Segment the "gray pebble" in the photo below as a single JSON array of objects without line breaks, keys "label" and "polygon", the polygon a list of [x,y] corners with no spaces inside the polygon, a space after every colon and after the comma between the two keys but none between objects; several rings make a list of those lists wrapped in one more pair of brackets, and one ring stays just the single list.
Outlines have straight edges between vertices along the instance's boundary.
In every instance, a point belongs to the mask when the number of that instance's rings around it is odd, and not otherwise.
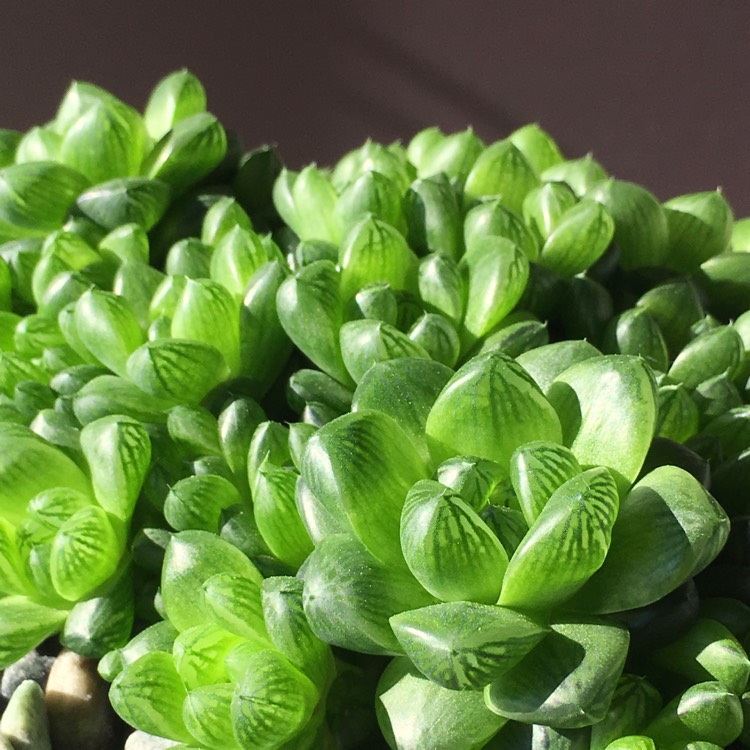
[{"label": "gray pebble", "polygon": [[162,750],[176,746],[178,743],[172,740],[159,737],[138,730],[129,735],[125,744],[124,750]]},{"label": "gray pebble", "polygon": [[51,738],[55,750],[99,750],[114,747],[113,713],[108,700],[108,685],[98,674],[95,660],[86,658],[64,649],[56,658],[49,675],[45,695]]},{"label": "gray pebble", "polygon": [[51,750],[44,696],[41,688],[34,680],[26,680],[20,684],[13,694],[0,721],[0,734],[4,739],[9,740],[13,750]]},{"label": "gray pebble", "polygon": [[33,650],[6,668],[0,681],[0,694],[8,701],[17,687],[25,680],[32,680],[36,682],[44,689],[53,662],[55,657],[42,655],[37,650]]}]

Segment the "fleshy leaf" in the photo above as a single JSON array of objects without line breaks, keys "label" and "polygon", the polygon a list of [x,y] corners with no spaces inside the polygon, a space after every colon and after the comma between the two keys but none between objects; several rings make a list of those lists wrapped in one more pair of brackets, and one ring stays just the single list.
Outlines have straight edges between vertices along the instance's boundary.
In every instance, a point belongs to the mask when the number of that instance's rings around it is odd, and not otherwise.
[{"label": "fleshy leaf", "polygon": [[433,595],[444,601],[460,601],[465,600],[490,603],[497,601],[507,563],[507,554],[497,538],[471,507],[467,505],[455,491],[431,480],[422,480],[413,486],[406,498],[401,517],[401,544],[405,560],[414,577]]},{"label": "fleshy leaf", "polygon": [[654,470],[638,482],[629,493],[622,498],[618,518],[613,528],[611,545],[605,563],[570,603],[580,610],[602,613],[623,611],[646,605],[656,601],[675,589],[713,560],[725,543],[729,529],[728,518],[721,508],[692,475],[674,466],[664,466]]},{"label": "fleshy leaf", "polygon": [[159,81],[150,94],[144,113],[144,120],[145,126],[150,136],[155,139],[159,139],[173,127],[177,121],[206,110],[206,95],[203,87],[198,78],[186,69],[182,69],[166,76]]},{"label": "fleshy leaf", "polygon": [[305,615],[303,607],[303,581],[299,578],[275,576],[264,580],[262,588],[263,611],[268,632],[273,643],[291,663],[307,676],[323,694],[333,675],[333,660],[330,647],[314,634]]},{"label": "fleshy leaf", "polygon": [[217,573],[207,579],[203,585],[203,590],[207,609],[213,621],[226,630],[249,640],[265,644],[270,644],[264,620],[261,597],[261,589],[256,581],[242,576],[222,573]]},{"label": "fleshy leaf", "polygon": [[144,336],[137,318],[126,300],[111,293],[91,288],[80,297],[75,308],[75,321],[78,335],[81,342],[98,361],[120,376],[125,376],[127,372],[127,360],[134,350],[144,342]]},{"label": "fleshy leaf", "polygon": [[234,738],[231,711],[231,703],[235,685],[229,683],[200,686],[190,691],[183,704],[182,717],[186,727],[192,736],[200,742],[201,746],[231,750],[237,750],[241,747]]},{"label": "fleshy leaf", "polygon": [[675,744],[681,741],[687,743],[696,741],[713,742],[721,747],[725,747],[734,741],[740,734],[743,724],[743,714],[740,699],[719,682],[710,681],[695,684],[674,698],[647,727],[643,730],[659,744]]},{"label": "fleshy leaf", "polygon": [[410,246],[421,255],[430,252],[440,253],[457,261],[463,252],[462,229],[462,217],[456,193],[444,173],[427,178],[423,178],[412,183],[404,198],[404,211],[408,225],[407,239]]},{"label": "fleshy leaf", "polygon": [[211,474],[191,476],[181,480],[171,487],[164,503],[164,515],[169,524],[178,531],[196,529],[218,533],[221,514],[224,509],[240,503],[241,498],[233,484],[222,477]]},{"label": "fleshy leaf", "polygon": [[498,237],[488,237],[475,241],[462,258],[459,268],[466,278],[467,303],[461,334],[464,351],[468,350],[475,342],[494,328],[516,305],[524,292],[529,275],[529,261],[522,251],[512,241]]},{"label": "fleshy leaf", "polygon": [[485,699],[490,709],[507,718],[525,722],[541,723],[564,729],[588,726],[603,719],[608,709],[627,654],[629,638],[627,629],[602,621],[552,623],[550,634],[514,667],[485,688]]},{"label": "fleshy leaf", "polygon": [[426,432],[431,452],[436,461],[441,461],[456,455],[474,455],[496,461],[502,466],[507,466],[511,455],[518,446],[530,441],[539,439],[560,442],[561,436],[560,422],[552,407],[528,374],[511,358],[496,352],[491,352],[472,359],[459,369],[447,384],[433,406],[427,419]]},{"label": "fleshy leaf", "polygon": [[29,433],[27,437],[0,435],[0,509],[4,518],[11,523],[18,524],[24,519],[28,502],[41,491],[58,486],[68,487],[90,496],[91,488],[89,481],[79,468],[68,456]]},{"label": "fleshy leaf", "polygon": [[668,225],[665,212],[658,200],[647,190],[631,182],[612,179],[608,179],[592,187],[585,196],[605,205],[615,222],[614,239],[620,251],[622,267],[627,270],[663,265],[668,252]]},{"label": "fleshy leaf", "polygon": [[535,441],[519,447],[513,454],[510,461],[510,477],[524,517],[529,526],[534,523],[555,491],[566,482],[582,471],[580,465],[570,450],[559,444],[541,441]]},{"label": "fleshy leaf", "polygon": [[392,750],[432,750],[438,746],[442,750],[480,750],[506,722],[504,718],[492,713],[485,705],[480,692],[472,690],[457,691],[447,689],[426,678],[404,657],[392,661],[382,674],[377,689],[376,710],[380,727]]},{"label": "fleshy leaf", "polygon": [[542,249],[539,262],[565,278],[569,278],[584,271],[596,262],[608,248],[614,233],[614,223],[610,215],[602,205],[593,201],[585,200],[566,211],[560,222],[548,237]]},{"label": "fleshy leaf", "polygon": [[165,613],[174,626],[181,631],[208,621],[210,617],[201,586],[215,573],[227,573],[246,577],[260,586],[263,577],[245,555],[230,543],[209,532],[190,530],[173,535],[167,548],[162,572],[161,589]]},{"label": "fleshy leaf", "polygon": [[427,677],[441,686],[455,690],[479,690],[516,664],[546,635],[547,629],[525,615],[506,608],[462,601],[457,601],[403,612],[392,617],[390,623],[396,636],[414,665]]},{"label": "fleshy leaf", "polygon": [[339,330],[344,321],[343,303],[339,290],[339,274],[333,262],[322,260],[309,264],[287,279],[280,285],[277,296],[277,310],[280,322],[289,337],[301,351],[323,370],[344,384],[352,383],[343,362],[339,342]]},{"label": "fleshy leaf", "polygon": [[78,197],[77,206],[82,213],[104,229],[110,231],[126,224],[134,223],[148,231],[158,222],[165,212],[169,204],[170,193],[167,185],[161,181],[140,177],[120,177],[96,185]]},{"label": "fleshy leaf", "polygon": [[0,598],[0,666],[4,668],[18,660],[49,636],[57,632],[63,624],[67,615],[66,611],[55,609],[33,601],[24,596],[17,595]]},{"label": "fleshy leaf", "polygon": [[662,699],[659,691],[644,678],[624,673],[618,683],[606,716],[591,728],[591,750],[605,750],[611,742],[621,737],[630,735],[643,729],[659,711],[662,705]]},{"label": "fleshy leaf", "polygon": [[232,700],[231,709],[235,735],[241,747],[246,748],[254,747],[263,748],[279,747],[294,737],[308,722],[318,701],[319,694],[312,682],[294,667],[280,653],[270,650],[264,650],[249,658],[245,674],[236,686]]},{"label": "fleshy leaf", "polygon": [[342,244],[339,253],[339,265],[341,269],[341,297],[346,304],[365,284],[375,282],[387,282],[395,290],[408,289],[413,285],[418,260],[407,244],[403,236],[393,227],[372,217],[368,216],[353,227]]},{"label": "fleshy leaf", "polygon": [[388,623],[388,618],[395,614],[419,606],[435,604],[434,598],[427,593],[404,567],[383,564],[374,557],[356,540],[344,535],[332,535],[322,540],[309,557],[304,569],[304,610],[311,627],[317,636],[328,643],[364,653],[384,655],[401,653],[401,648]]},{"label": "fleshy leaf", "polygon": [[276,467],[269,463],[262,463],[259,469],[253,489],[253,511],[258,528],[270,550],[277,558],[294,569],[298,568],[313,549],[313,545],[299,516],[295,502],[295,490],[298,473],[290,469]]},{"label": "fleshy leaf", "polygon": [[316,497],[333,516],[346,518],[359,539],[376,558],[398,564],[402,557],[399,541],[399,519],[407,493],[415,481],[426,478],[427,472],[423,461],[407,436],[394,420],[382,413],[371,411],[359,411],[338,418],[321,428],[308,442],[301,473],[305,483]]},{"label": "fleshy leaf", "polygon": [[351,410],[355,412],[366,410],[379,411],[393,418],[410,438],[425,462],[429,461],[429,453],[424,432],[428,414],[439,394],[453,373],[448,367],[428,359],[404,357],[374,364],[362,378],[355,392]]},{"label": "fleshy leaf", "polygon": [[531,166],[521,152],[509,139],[496,142],[488,147],[479,155],[466,179],[465,188],[465,197],[470,200],[488,196],[499,196],[507,207],[519,214],[526,194],[539,183],[539,179]]},{"label": "fleshy leaf", "polygon": [[122,540],[110,521],[105,511],[97,506],[91,505],[79,511],[63,524],[52,541],[50,567],[53,585],[58,593],[70,602],[82,599],[108,580],[116,571],[122,549]]},{"label": "fleshy leaf", "polygon": [[371,367],[378,363],[405,357],[430,359],[429,354],[417,343],[393,326],[383,322],[369,319],[347,322],[340,329],[341,350],[344,363],[353,380],[359,383]]},{"label": "fleshy leaf", "polygon": [[[626,355],[611,355],[588,359],[571,367],[557,377],[548,392],[548,397],[558,414],[563,430],[563,443],[570,448],[582,466],[592,465],[607,466],[617,481],[619,491],[622,495],[638,475],[653,437],[656,417],[656,396],[653,375],[641,359]],[[620,439],[624,434],[629,436],[627,442]]]},{"label": "fleshy leaf", "polygon": [[182,719],[182,706],[187,695],[186,691],[174,665],[172,655],[161,651],[154,651],[145,654],[125,667],[114,680],[109,692],[110,702],[119,716],[132,726],[142,731],[179,741],[192,742],[193,738],[189,733]]},{"label": "fleshy leaf", "polygon": [[230,681],[225,661],[230,652],[245,641],[242,637],[230,632],[210,621],[184,630],[176,637],[173,646],[174,664],[186,688],[190,690],[202,685],[207,685]]},{"label": "fleshy leaf", "polygon": [[128,359],[126,368],[129,378],[142,390],[158,398],[196,405],[218,384],[229,379],[229,368],[224,357],[217,348],[208,343],[187,339],[170,338],[147,342],[135,350]]},{"label": "fleshy leaf", "polygon": [[142,168],[144,173],[151,178],[157,178],[171,186],[174,195],[178,195],[207,175],[220,163],[227,150],[227,138],[223,127],[214,116],[206,112],[200,112],[179,121],[156,143],[146,158]]},{"label": "fleshy leaf", "polygon": [[97,420],[86,425],[81,432],[81,446],[90,468],[95,495],[103,508],[125,522],[131,515],[150,464],[151,456],[151,444],[147,431],[139,421],[118,415]]},{"label": "fleshy leaf", "polygon": [[605,468],[595,468],[574,476],[554,491],[510,560],[499,601],[501,605],[526,609],[549,609],[562,603],[578,590],[593,573],[600,568],[607,554],[619,504],[617,488],[611,475]]}]

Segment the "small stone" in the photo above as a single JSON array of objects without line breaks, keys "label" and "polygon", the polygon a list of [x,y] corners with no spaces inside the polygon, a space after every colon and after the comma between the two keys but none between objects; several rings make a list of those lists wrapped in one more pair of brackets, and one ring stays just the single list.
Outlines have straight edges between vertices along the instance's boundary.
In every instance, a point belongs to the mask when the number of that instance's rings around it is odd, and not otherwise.
[{"label": "small stone", "polygon": [[43,690],[55,657],[42,655],[35,649],[30,652],[17,661],[6,668],[0,681],[0,695],[8,700],[20,684],[27,679],[37,682]]},{"label": "small stone", "polygon": [[142,731],[138,730],[129,735],[125,744],[124,750],[162,750],[174,747],[179,744],[172,740],[152,735]]},{"label": "small stone", "polygon": [[8,741],[13,750],[51,750],[47,716],[45,710],[44,692],[35,680],[26,680],[19,685],[11,697],[0,721],[0,735]]},{"label": "small stone", "polygon": [[45,695],[51,737],[55,750],[98,750],[114,746],[113,713],[108,700],[108,685],[97,673],[96,660],[83,657],[68,650],[63,650],[55,660],[48,678]]}]

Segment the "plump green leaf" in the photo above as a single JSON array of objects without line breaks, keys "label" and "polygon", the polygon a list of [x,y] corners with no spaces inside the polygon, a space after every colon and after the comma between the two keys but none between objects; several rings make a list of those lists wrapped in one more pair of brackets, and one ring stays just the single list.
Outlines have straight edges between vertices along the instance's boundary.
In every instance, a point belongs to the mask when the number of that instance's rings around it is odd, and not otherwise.
[{"label": "plump green leaf", "polygon": [[136,420],[122,416],[112,416],[97,420],[86,425],[81,432],[81,447],[89,465],[95,494],[100,505],[111,514],[124,521],[128,519],[132,513],[151,461],[151,442],[146,429]]},{"label": "plump green leaf", "polygon": [[313,494],[334,517],[343,517],[366,548],[378,559],[398,564],[402,557],[399,541],[399,518],[408,491],[414,482],[427,477],[426,467],[417,450],[395,421],[383,413],[371,411],[359,411],[336,419],[319,430],[308,442],[301,473],[306,485]]},{"label": "plump green leaf", "polygon": [[605,179],[607,175],[603,168],[593,157],[590,153],[578,159],[564,161],[546,168],[541,176],[543,181],[548,182],[560,181],[568,184],[578,197],[583,197],[591,187]]},{"label": "plump green leaf", "polygon": [[207,610],[213,622],[228,631],[251,641],[267,646],[271,644],[264,620],[260,587],[257,581],[243,576],[224,573],[218,573],[209,577],[203,585],[203,589]]},{"label": "plump green leaf", "polygon": [[405,357],[376,363],[362,378],[355,392],[351,408],[353,412],[370,410],[379,411],[393,418],[410,438],[425,462],[429,461],[429,453],[425,436],[425,427],[428,414],[440,392],[453,374],[449,368],[437,362],[419,358]]},{"label": "plump green leaf", "polygon": [[167,401],[146,393],[129,380],[112,375],[100,375],[87,382],[75,395],[73,402],[73,409],[76,416],[83,426],[102,417],[121,414],[142,422],[162,423],[166,421],[166,412],[175,405],[172,401]]},{"label": "plump green leaf", "polygon": [[411,247],[420,255],[435,252],[458,260],[463,252],[462,229],[462,215],[456,193],[445,174],[438,174],[428,178],[423,178],[412,183],[404,197],[404,211],[408,226],[407,239]]},{"label": "plump green leaf", "polygon": [[142,731],[179,741],[189,742],[193,740],[182,719],[182,709],[187,693],[174,665],[172,655],[161,651],[154,651],[145,654],[125,667],[114,680],[109,692],[110,702],[119,716],[132,726]]},{"label": "plump green leaf", "polygon": [[[338,198],[334,211],[334,218],[342,235],[346,235],[355,225],[369,214],[405,233],[406,225],[402,203],[402,192],[397,184],[390,178],[378,171],[370,170],[360,176],[346,187]],[[438,213],[436,217],[438,221],[442,220],[442,213]]]},{"label": "plump green leaf", "polygon": [[0,435],[0,507],[3,517],[11,523],[18,524],[24,519],[28,502],[41,491],[54,487],[63,486],[90,496],[91,492],[90,482],[77,465],[61,451],[48,445],[28,431],[28,437]]},{"label": "plump green leaf", "polygon": [[173,653],[175,666],[186,688],[190,690],[200,686],[230,681],[226,663],[227,656],[237,647],[244,642],[243,638],[211,622],[207,622],[184,630],[176,637],[173,646]]},{"label": "plump green leaf", "polygon": [[0,170],[0,235],[10,233],[9,239],[27,236],[42,236],[61,227],[69,210],[80,193],[88,187],[89,182],[82,174],[59,163],[45,161],[11,165]]},{"label": "plump green leaf", "polygon": [[4,518],[0,518],[0,594],[29,594],[32,587],[25,570],[25,562],[22,556],[16,527]]},{"label": "plump green leaf", "polygon": [[669,376],[689,389],[693,389],[710,378],[726,372],[733,376],[744,358],[745,352],[741,337],[732,326],[720,326],[697,337],[685,346],[674,360],[668,372]]},{"label": "plump green leaf", "polygon": [[514,667],[485,688],[485,699],[489,708],[502,716],[525,722],[541,723],[564,729],[588,726],[603,719],[609,706],[627,654],[629,637],[626,629],[607,622],[594,620],[582,622],[569,621],[553,623],[551,633]]},{"label": "plump green leaf", "polygon": [[663,264],[669,251],[668,240],[668,225],[665,212],[658,200],[647,190],[633,183],[610,178],[595,185],[587,192],[586,196],[604,205],[614,219],[615,227],[614,238],[620,251],[622,267],[626,269],[658,266]]},{"label": "plump green leaf", "polygon": [[324,371],[344,384],[351,384],[351,379],[344,365],[339,344],[339,330],[344,321],[343,303],[339,290],[339,275],[333,262],[322,260],[307,265],[280,285],[277,296],[277,310],[280,322],[289,337],[302,352]]},{"label": "plump green leaf", "polygon": [[502,605],[527,609],[549,609],[562,603],[578,590],[603,563],[608,551],[619,502],[616,485],[610,473],[605,468],[594,468],[575,476],[556,489],[531,526],[509,563],[499,601]]},{"label": "plump green leaf", "polygon": [[388,623],[388,618],[397,613],[419,606],[434,604],[435,600],[404,567],[383,564],[369,553],[357,540],[344,535],[331,535],[322,540],[309,557],[304,569],[304,611],[315,634],[325,642],[352,650],[380,655],[401,653],[401,648]]},{"label": "plump green leaf", "polygon": [[144,336],[139,323],[128,302],[112,293],[91,289],[80,297],[75,308],[75,322],[80,341],[98,361],[120,376],[125,376],[127,372],[127,360],[134,350],[144,342]]},{"label": "plump green leaf", "polygon": [[221,161],[227,151],[227,138],[223,127],[214,116],[206,112],[200,112],[175,122],[173,126],[154,146],[145,159],[142,170],[148,177],[158,179],[170,185],[174,195],[178,195],[210,173]]},{"label": "plump green leaf", "polygon": [[739,698],[720,683],[710,681],[695,684],[674,698],[644,730],[651,737],[660,745],[670,743],[701,741],[713,742],[721,747],[727,746],[739,736],[743,725],[742,707]]},{"label": "plump green leaf", "polygon": [[449,257],[434,253],[421,260],[418,269],[418,281],[419,293],[426,309],[441,313],[455,324],[460,323],[463,317],[466,301],[466,282],[456,262]]},{"label": "plump green leaf", "polygon": [[310,679],[319,691],[324,692],[328,686],[333,675],[333,659],[330,647],[316,636],[312,630],[303,610],[303,581],[299,578],[280,576],[274,576],[264,580],[262,588],[263,611],[268,632],[273,643],[290,662]]},{"label": "plump green leaf", "polygon": [[168,523],[178,531],[196,529],[218,533],[221,514],[224,509],[239,503],[241,499],[239,493],[233,484],[220,476],[205,474],[191,476],[181,480],[171,487],[164,503],[164,516]]},{"label": "plump green leaf", "polygon": [[400,233],[393,227],[372,217],[368,216],[354,226],[343,242],[339,252],[339,265],[341,269],[341,296],[345,303],[352,299],[358,290],[368,283],[377,282],[388,282],[393,289],[409,289],[414,285],[417,263],[417,259]]},{"label": "plump green leaf", "polygon": [[645,309],[636,307],[625,311],[612,320],[608,326],[603,339],[602,347],[605,352],[635,355],[643,358],[651,368],[658,372],[666,372],[669,365],[669,357],[666,342],[655,318]]},{"label": "plump green leaf", "polygon": [[523,201],[522,210],[523,218],[542,246],[558,226],[567,212],[575,207],[577,203],[576,195],[568,185],[563,182],[549,182],[530,190]]},{"label": "plump green leaf", "polygon": [[546,239],[541,251],[540,263],[556,272],[566,279],[584,271],[596,262],[608,248],[614,233],[614,222],[605,207],[593,201],[585,200],[565,212],[560,222]]},{"label": "plump green leaf", "polygon": [[298,568],[313,549],[313,545],[299,516],[295,502],[295,490],[298,474],[294,470],[277,467],[269,463],[262,463],[259,469],[253,489],[253,511],[258,528],[272,553],[280,560],[294,569]]},{"label": "plump green leaf", "polygon": [[497,142],[488,147],[479,155],[466,179],[464,190],[467,199],[477,199],[486,196],[498,196],[508,208],[520,214],[523,201],[527,193],[539,183],[539,179],[531,166],[521,152],[510,140],[506,139]]},{"label": "plump green leaf", "polygon": [[688,273],[694,271],[705,261],[728,250],[732,235],[732,211],[720,190],[678,196],[666,202],[664,206],[669,232],[669,248],[665,264],[679,272]]},{"label": "plump green leaf", "polygon": [[590,750],[605,750],[609,744],[621,737],[631,735],[642,730],[655,716],[662,706],[662,698],[657,689],[644,678],[629,674],[623,674],[618,683],[609,708],[604,718],[592,727]]},{"label": "plump green leaf", "polygon": [[80,195],[77,200],[76,205],[81,212],[105,230],[111,231],[123,225],[133,223],[148,231],[158,222],[165,212],[169,204],[170,193],[169,188],[164,182],[141,177],[119,177],[96,185]]},{"label": "plump green leaf", "polygon": [[543,638],[547,631],[544,627],[525,615],[506,608],[463,601],[456,601],[403,612],[392,617],[390,623],[396,636],[413,664],[427,677],[441,686],[455,690],[479,690],[516,664]]},{"label": "plump green leaf", "polygon": [[427,418],[426,431],[431,452],[435,460],[440,461],[456,455],[473,455],[496,461],[502,466],[507,466],[512,453],[519,445],[537,439],[560,442],[561,436],[560,423],[553,409],[529,375],[509,357],[496,352],[491,352],[472,359],[456,372],[438,397]]},{"label": "plump green leaf", "polygon": [[149,135],[154,139],[159,139],[171,129],[178,121],[195,114],[205,111],[206,105],[206,95],[202,85],[198,78],[186,69],[182,69],[166,76],[159,81],[150,94],[144,113],[144,123]]},{"label": "plump green leaf", "polygon": [[229,378],[230,371],[225,358],[218,349],[209,343],[189,339],[170,338],[147,342],[136,349],[127,360],[126,370],[129,377],[142,390],[160,399],[197,405],[215,386]]},{"label": "plump green leaf", "polygon": [[464,274],[468,300],[461,330],[463,349],[467,350],[479,339],[489,332],[516,306],[524,291],[529,275],[529,262],[526,256],[513,242],[504,238],[491,236],[474,242],[460,261],[459,270]]},{"label": "plump green leaf", "polygon": [[376,710],[381,730],[392,750],[431,750],[436,747],[446,750],[480,750],[506,722],[504,718],[494,714],[486,708],[480,692],[471,690],[457,691],[447,689],[426,678],[404,657],[392,661],[383,673],[377,687]]},{"label": "plump green leaf", "polygon": [[519,447],[510,458],[510,478],[526,522],[530,526],[535,522],[551,497],[563,484],[581,472],[581,467],[572,452],[563,446],[556,443],[541,441],[535,441]]},{"label": "plump green leaf", "polygon": [[366,319],[345,323],[340,330],[341,351],[344,363],[352,379],[359,383],[371,367],[378,363],[405,357],[429,359],[429,354],[426,350],[395,327],[381,321]]},{"label": "plump green leaf", "polygon": [[16,595],[0,598],[0,666],[7,667],[25,655],[37,645],[60,629],[66,618],[68,612],[43,605],[24,596]]},{"label": "plump green leaf", "polygon": [[524,253],[531,262],[538,259],[540,248],[538,239],[535,235],[517,215],[502,204],[502,200],[490,200],[481,203],[473,208],[467,213],[464,225],[464,238],[466,249],[470,248],[480,239],[490,236],[497,236],[505,238],[515,243]]},{"label": "plump green leaf", "polygon": [[235,688],[231,708],[235,735],[242,748],[277,748],[293,738],[308,722],[318,701],[319,694],[312,682],[294,667],[279,652],[265,649],[249,659],[245,673]]},{"label": "plump green leaf", "polygon": [[[606,466],[614,476],[622,495],[638,475],[653,437],[656,417],[656,396],[653,375],[643,361],[633,356],[611,355],[592,358],[574,365],[557,376],[548,393],[548,397],[558,414],[563,430],[563,441],[572,451],[581,464]],[[629,435],[627,442],[620,439],[623,434]]]},{"label": "plump green leaf", "polygon": [[133,583],[128,569],[111,589],[99,596],[80,602],[73,607],[68,616],[60,639],[62,644],[79,654],[92,658],[100,658],[113,649],[125,646],[130,637],[134,620]]},{"label": "plump green leaf", "polygon": [[202,588],[203,584],[215,573],[228,573],[246,577],[260,586],[262,577],[255,567],[245,555],[230,543],[209,532],[190,530],[173,535],[166,550],[161,582],[162,599],[166,616],[179,631],[205,623],[210,617]]},{"label": "plump green leaf", "polygon": [[489,603],[497,601],[507,565],[507,554],[497,538],[471,507],[467,505],[455,491],[431,480],[423,480],[415,484],[408,493],[401,516],[401,545],[406,562],[413,575],[431,594],[444,601],[460,601],[465,600]]},{"label": "plump green leaf", "polygon": [[508,138],[522,153],[536,172],[541,173],[547,169],[564,161],[558,146],[549,134],[536,123],[532,123],[521,127],[514,131]]},{"label": "plump green leaf", "polygon": [[655,663],[695,682],[701,682],[712,679],[720,682],[735,694],[740,695],[745,691],[750,673],[750,662],[746,653],[739,642],[725,626],[714,620],[702,617],[684,634],[678,639],[657,651],[654,656]]},{"label": "plump green leaf", "polygon": [[182,716],[186,727],[190,733],[202,746],[224,750],[239,750],[240,746],[234,736],[231,712],[231,702],[235,687],[230,683],[200,686],[190,691],[184,702]]},{"label": "plump green leaf", "polygon": [[239,306],[228,290],[216,282],[205,279],[187,279],[174,311],[171,326],[172,336],[176,338],[191,339],[213,346],[221,352],[233,376],[239,372],[240,349],[239,344]]},{"label": "plump green leaf", "polygon": [[729,531],[728,518],[721,508],[692,475],[674,466],[661,466],[645,476],[621,499],[619,515],[612,532],[612,542],[605,562],[573,600],[572,605],[579,609],[601,613],[622,611],[646,605],[656,601],[675,589],[707,565],[724,545]]},{"label": "plump green leaf", "polygon": [[80,510],[64,523],[56,534],[52,542],[50,561],[52,582],[59,595],[70,601],[76,601],[82,599],[108,580],[116,571],[122,551],[123,541],[109,519],[106,512],[97,506],[92,505]]}]

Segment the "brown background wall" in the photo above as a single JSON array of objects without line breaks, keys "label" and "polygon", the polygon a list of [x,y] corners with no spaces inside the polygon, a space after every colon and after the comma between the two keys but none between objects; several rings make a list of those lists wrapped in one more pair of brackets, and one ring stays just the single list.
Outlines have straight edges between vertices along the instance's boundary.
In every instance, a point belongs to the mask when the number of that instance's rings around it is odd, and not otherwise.
[{"label": "brown background wall", "polygon": [[159,76],[186,65],[202,79],[208,91],[210,108],[229,126],[240,132],[247,147],[273,140],[292,166],[311,160],[327,164],[369,136],[380,139],[408,138],[423,125],[438,124],[451,131],[472,124],[484,139],[497,139],[524,122],[538,121],[555,136],[569,157],[592,151],[615,176],[644,183],[661,197],[722,186],[738,215],[750,214],[750,3],[743,0],[519,1],[460,0],[424,2],[339,0],[255,2],[89,2],[73,0],[51,3],[0,0],[0,126],[23,129],[50,118],[70,79],[76,78],[96,82],[140,107]]}]

